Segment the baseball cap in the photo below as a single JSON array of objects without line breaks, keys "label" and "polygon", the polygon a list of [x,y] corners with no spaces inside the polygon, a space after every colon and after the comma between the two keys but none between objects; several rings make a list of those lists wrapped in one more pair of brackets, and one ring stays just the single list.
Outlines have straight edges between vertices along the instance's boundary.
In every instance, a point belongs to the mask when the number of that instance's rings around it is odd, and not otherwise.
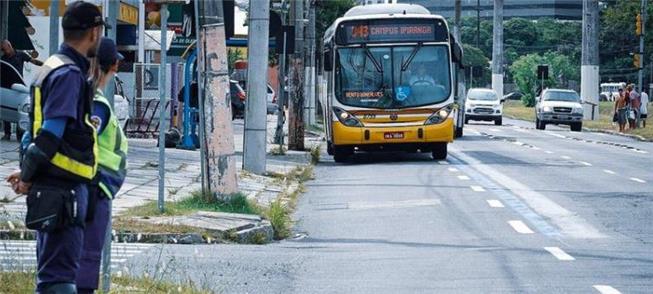
[{"label": "baseball cap", "polygon": [[100,9],[95,5],[91,3],[80,1],[69,4],[62,19],[62,28],[66,30],[84,30],[102,25],[108,27],[104,21]]},{"label": "baseball cap", "polygon": [[96,58],[98,58],[99,65],[104,65],[106,66],[115,64],[116,61],[124,59],[124,56],[118,52],[115,42],[111,39],[104,36],[101,40],[97,50]]}]

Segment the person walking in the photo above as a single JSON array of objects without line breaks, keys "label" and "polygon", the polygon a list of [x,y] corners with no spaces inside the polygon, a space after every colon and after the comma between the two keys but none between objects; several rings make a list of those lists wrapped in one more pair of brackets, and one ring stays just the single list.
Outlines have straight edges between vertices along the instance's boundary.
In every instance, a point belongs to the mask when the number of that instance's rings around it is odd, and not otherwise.
[{"label": "person walking", "polygon": [[88,216],[84,232],[84,239],[82,255],[76,279],[78,294],[94,293],[98,286],[101,258],[108,224],[111,217],[110,202],[116,195],[123,183],[126,176],[127,160],[127,139],[109,103],[102,90],[111,82],[118,69],[118,62],[124,58],[116,49],[116,45],[110,38],[102,38],[96,56],[91,65],[91,71],[95,94],[91,119],[98,131],[98,183],[89,185],[89,206],[93,213]]},{"label": "person walking", "polygon": [[642,128],[645,128],[646,126],[647,115],[648,111],[647,110],[649,101],[649,97],[647,93],[643,90],[642,91],[640,95],[640,104],[641,102],[640,111],[640,120],[642,124]]},{"label": "person walking", "polygon": [[[13,67],[17,71],[21,78],[23,77],[23,73],[24,63],[29,62],[41,67],[44,63],[37,59],[38,55],[37,51],[32,51],[32,55],[20,50],[15,50],[9,40],[4,40],[0,42],[0,50],[3,54],[0,59]],[[12,84],[22,82],[19,80],[14,80],[14,78],[7,78],[12,76],[14,76],[4,72],[4,66],[3,68],[3,72],[0,76],[2,87],[10,88]],[[1,140],[10,140],[12,131],[11,121],[3,121],[4,134]],[[17,140],[20,141],[20,134],[17,130]]]},{"label": "person walking", "polygon": [[629,92],[630,98],[630,102],[631,108],[634,113],[634,118],[631,123],[631,129],[636,129],[639,125],[639,121],[641,102],[639,93],[637,93],[636,88],[634,84],[630,84],[628,87],[630,88]]},{"label": "person walking", "polygon": [[625,127],[627,120],[627,103],[628,105],[627,99],[627,95],[621,87],[619,90],[619,94],[614,104],[614,112],[617,117],[617,121],[619,125],[619,132],[625,132]]},{"label": "person walking", "polygon": [[76,281],[84,239],[84,224],[88,206],[88,185],[95,178],[97,169],[96,155],[98,151],[96,130],[90,121],[93,88],[87,82],[89,63],[88,58],[95,56],[104,25],[102,14],[98,7],[90,3],[78,1],[68,5],[61,22],[64,40],[58,53],[48,58],[40,70],[31,89],[31,100],[29,145],[22,147],[20,171],[12,173],[7,179],[16,193],[27,195],[26,227],[36,231],[36,256],[37,260],[36,293],[76,293]]}]

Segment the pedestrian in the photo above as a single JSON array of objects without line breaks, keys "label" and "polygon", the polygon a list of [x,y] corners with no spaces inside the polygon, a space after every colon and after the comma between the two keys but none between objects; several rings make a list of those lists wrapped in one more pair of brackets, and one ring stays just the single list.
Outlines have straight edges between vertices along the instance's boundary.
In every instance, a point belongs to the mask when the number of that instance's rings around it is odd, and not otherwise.
[{"label": "pedestrian", "polygon": [[630,92],[629,90],[631,108],[634,114],[634,118],[631,123],[631,129],[636,129],[639,125],[639,120],[641,104],[640,95],[641,94],[637,93],[636,88],[634,84],[629,84]]},{"label": "pedestrian", "polygon": [[79,1],[69,4],[61,20],[64,42],[57,53],[46,60],[31,88],[30,135],[28,146],[22,146],[21,170],[13,173],[7,178],[16,193],[27,195],[26,227],[36,230],[36,254],[37,260],[36,293],[76,293],[75,283],[80,261],[84,238],[83,233],[88,201],[88,185],[95,178],[97,167],[95,155],[97,151],[97,133],[90,121],[92,97],[92,87],[87,82],[89,63],[87,59],[95,56],[104,25],[102,14],[97,6],[86,2]]},{"label": "pedestrian", "polygon": [[77,275],[77,290],[79,294],[94,293],[98,286],[101,257],[108,225],[111,217],[110,202],[115,196],[122,185],[126,176],[127,160],[127,139],[113,111],[109,102],[105,97],[102,90],[108,84],[113,85],[111,82],[118,69],[118,62],[124,58],[117,50],[114,41],[108,38],[102,38],[98,50],[96,58],[91,63],[91,72],[95,93],[93,109],[92,121],[98,131],[98,183],[89,185],[89,211],[93,211],[87,217],[84,232],[84,239],[82,255]]},{"label": "pedestrian", "polygon": [[625,92],[623,88],[619,88],[619,94],[614,104],[614,112],[617,117],[617,121],[619,125],[619,132],[625,132],[625,125],[627,121],[627,97]]},{"label": "pedestrian", "polygon": [[[9,40],[4,40],[0,42],[0,50],[3,54],[1,60],[9,64],[17,71],[21,78],[23,77],[23,71],[24,63],[29,62],[41,67],[44,63],[37,59],[38,55],[38,51],[32,51],[31,55],[22,50],[15,50]],[[19,80],[15,80],[14,78],[9,79],[9,77],[15,76],[4,72],[0,76],[2,87],[6,88],[10,88],[12,84],[19,83],[23,83]],[[11,122],[7,121],[3,121],[4,134],[1,140],[10,140],[12,130]],[[17,140],[20,141],[19,133],[17,131]],[[6,69],[3,65],[3,71]],[[7,70],[13,70],[8,68],[7,68]]]},{"label": "pedestrian", "polygon": [[647,107],[648,109],[649,97],[648,95],[643,89],[640,95],[640,97],[641,106],[640,107],[640,118],[642,125],[643,128],[647,127],[646,126],[647,112],[648,114]]}]

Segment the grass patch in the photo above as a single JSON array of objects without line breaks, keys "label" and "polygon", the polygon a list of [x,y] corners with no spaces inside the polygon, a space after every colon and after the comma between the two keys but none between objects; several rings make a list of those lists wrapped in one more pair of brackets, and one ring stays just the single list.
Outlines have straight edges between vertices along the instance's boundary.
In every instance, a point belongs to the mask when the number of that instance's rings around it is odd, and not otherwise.
[{"label": "grass patch", "polygon": [[290,235],[290,228],[292,224],[290,216],[291,211],[288,207],[283,204],[278,200],[272,202],[270,206],[264,213],[265,217],[269,220],[271,224],[274,229],[274,238],[278,240],[286,238]]},{"label": "grass patch", "polygon": [[320,146],[319,144],[312,147],[310,152],[311,158],[311,162],[312,164],[316,164],[319,163],[321,153]]},{"label": "grass patch", "polygon": [[287,152],[287,148],[282,145],[276,145],[271,149],[269,153],[272,155],[277,156],[281,156],[286,154]]},{"label": "grass patch", "polygon": [[[614,110],[614,106],[613,102],[602,101],[599,106],[599,119],[594,121],[590,120],[584,120],[583,125],[584,127],[593,129],[618,131],[618,125],[613,125],[612,121]],[[504,105],[504,114],[509,117],[534,122],[535,120],[535,112],[534,108],[530,108],[523,106],[521,102],[517,101],[507,101]],[[640,128],[632,130],[626,130],[626,133],[638,135],[650,140],[653,139],[653,126],[649,126],[646,128]]]},{"label": "grass patch", "polygon": [[[112,279],[111,293],[168,293],[191,294],[198,294],[211,293],[208,291],[199,289],[191,283],[180,284],[176,284],[143,277],[137,278],[120,276],[122,277],[114,276]],[[35,276],[35,272],[0,272],[0,293],[34,293]]]}]

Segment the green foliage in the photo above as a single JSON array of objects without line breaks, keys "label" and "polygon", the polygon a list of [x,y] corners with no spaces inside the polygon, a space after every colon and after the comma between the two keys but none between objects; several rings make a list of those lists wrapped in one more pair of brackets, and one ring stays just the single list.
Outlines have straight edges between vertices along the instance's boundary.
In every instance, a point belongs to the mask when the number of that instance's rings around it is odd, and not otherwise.
[{"label": "green foliage", "polygon": [[544,81],[544,87],[564,87],[568,80],[579,80],[579,67],[572,66],[572,62],[568,56],[553,52],[548,52],[542,55],[538,54],[529,54],[521,57],[514,62],[510,68],[513,79],[520,91],[524,94],[522,98],[522,103],[526,106],[531,107],[535,105],[535,98],[537,90],[541,87],[541,82],[537,77],[537,66],[541,64],[549,64],[549,78]]},{"label": "green foliage", "polygon": [[[482,68],[482,74],[480,77],[476,76],[474,81],[474,85],[485,85],[491,83],[491,76],[489,66],[489,59],[485,56],[481,50],[473,46],[467,44],[463,44],[463,63],[465,67],[469,70],[471,70],[471,67],[478,68]],[[470,72],[466,72],[466,76],[468,76]]]},{"label": "green foliage", "polygon": [[343,16],[349,9],[355,6],[355,0],[319,0],[315,3],[317,4],[316,19],[316,38],[321,41],[327,28],[338,18]]},{"label": "green foliage", "polygon": [[228,51],[228,63],[229,71],[232,72],[234,67],[235,62],[239,60],[244,59],[245,57],[240,49],[236,48],[236,49],[229,48]]},{"label": "green foliage", "polygon": [[269,220],[274,230],[274,238],[278,240],[286,238],[290,235],[291,220],[290,215],[291,211],[280,202],[279,200],[272,202],[269,208],[265,213],[266,218]]}]

